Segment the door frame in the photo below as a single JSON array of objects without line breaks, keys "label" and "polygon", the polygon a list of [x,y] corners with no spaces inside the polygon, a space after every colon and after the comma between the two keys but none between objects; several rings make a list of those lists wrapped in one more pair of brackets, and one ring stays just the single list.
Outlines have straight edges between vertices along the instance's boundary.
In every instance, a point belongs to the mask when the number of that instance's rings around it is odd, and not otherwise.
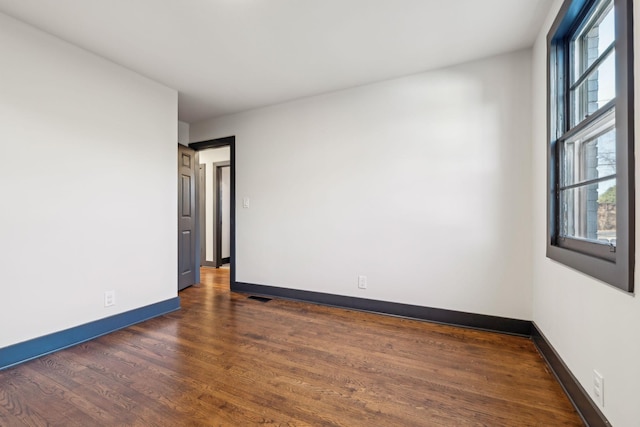
[{"label": "door frame", "polygon": [[[230,166],[230,242],[230,283],[231,287],[235,286],[236,280],[236,202],[235,179],[235,135],[221,138],[212,139],[198,142],[191,143],[187,146],[197,152],[201,150],[212,148],[219,148],[227,146],[230,148],[230,158],[229,162]],[[200,238],[200,231],[196,234],[198,241]],[[196,247],[200,248],[200,242],[198,242]]]}]

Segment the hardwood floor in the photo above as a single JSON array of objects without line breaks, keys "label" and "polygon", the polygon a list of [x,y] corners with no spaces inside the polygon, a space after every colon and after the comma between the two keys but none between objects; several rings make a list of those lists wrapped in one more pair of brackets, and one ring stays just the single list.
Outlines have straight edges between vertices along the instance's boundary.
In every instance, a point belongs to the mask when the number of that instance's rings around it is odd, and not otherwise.
[{"label": "hardwood floor", "polygon": [[283,300],[259,301],[228,292],[228,270],[202,269],[202,284],[180,292],[181,310],[0,372],[0,426],[249,426],[253,425],[304,426],[581,426],[582,422],[529,339]]}]

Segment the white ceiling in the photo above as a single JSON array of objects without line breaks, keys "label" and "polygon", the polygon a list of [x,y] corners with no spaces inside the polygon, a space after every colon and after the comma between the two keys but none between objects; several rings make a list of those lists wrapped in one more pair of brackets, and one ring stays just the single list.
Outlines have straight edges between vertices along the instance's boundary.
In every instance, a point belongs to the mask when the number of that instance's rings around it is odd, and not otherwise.
[{"label": "white ceiling", "polygon": [[12,16],[142,74],[179,91],[179,119],[191,123],[204,119],[322,93],[415,73],[531,46],[553,0],[0,0],[0,11]]}]

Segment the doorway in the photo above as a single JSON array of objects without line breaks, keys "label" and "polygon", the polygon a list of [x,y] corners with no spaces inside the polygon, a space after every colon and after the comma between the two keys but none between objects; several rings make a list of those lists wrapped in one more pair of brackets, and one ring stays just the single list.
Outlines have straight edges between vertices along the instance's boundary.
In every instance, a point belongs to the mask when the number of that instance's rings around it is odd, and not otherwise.
[{"label": "doorway", "polygon": [[199,179],[198,200],[200,208],[199,213],[200,260],[201,266],[218,268],[225,264],[230,264],[230,172],[231,167],[230,158],[230,147],[211,148],[200,150],[198,154],[199,169],[201,173]]},{"label": "doorway", "polygon": [[229,270],[230,284],[235,285],[235,136],[222,138],[188,144],[189,147],[197,152],[199,165],[198,170],[203,176],[198,177],[199,188],[197,192],[199,201],[199,230],[197,234],[199,251],[204,253],[198,255],[199,264],[203,266],[219,268],[228,264]]}]

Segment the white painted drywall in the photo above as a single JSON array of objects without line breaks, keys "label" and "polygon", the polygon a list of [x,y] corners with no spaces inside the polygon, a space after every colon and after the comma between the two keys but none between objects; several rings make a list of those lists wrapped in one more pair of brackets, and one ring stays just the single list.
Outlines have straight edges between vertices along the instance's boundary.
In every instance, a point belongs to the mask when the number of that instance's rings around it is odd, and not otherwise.
[{"label": "white painted drywall", "polygon": [[222,167],[221,172],[220,186],[221,200],[221,257],[222,259],[230,257],[230,208],[231,204],[230,193],[230,167]]},{"label": "white painted drywall", "polygon": [[[177,92],[4,15],[0,13],[0,163],[0,193],[3,199],[0,220],[0,348],[12,344],[175,297],[177,293],[177,211],[176,190]],[[116,306],[104,308],[105,290],[116,290]]]},{"label": "white painted drywall", "polygon": [[179,144],[187,146],[189,143],[189,127],[190,127],[189,123],[178,121],[178,142]]},{"label": "white painted drywall", "polygon": [[[588,393],[592,393],[593,369],[604,375],[605,407],[601,408],[612,425],[622,427],[640,426],[640,338],[640,301],[636,298],[546,258],[545,254],[546,214],[546,35],[562,2],[557,0],[534,46],[533,65],[533,119],[533,143],[532,147],[533,171],[533,236],[533,270],[534,290],[533,319]],[[636,31],[635,37],[636,55],[635,70],[640,65],[639,59],[640,34]],[[640,93],[636,84],[636,124],[639,116],[638,100]],[[640,12],[637,7],[633,17],[636,23],[640,18]],[[636,241],[640,241],[640,234],[636,234]],[[636,274],[636,288],[639,282]],[[636,188],[639,183],[636,176]]]},{"label": "white painted drywall", "polygon": [[[199,164],[206,164],[206,169],[205,218],[205,257],[206,261],[215,262],[214,257],[215,250],[214,243],[214,237],[215,227],[214,223],[215,209],[214,203],[215,197],[215,191],[214,178],[216,171],[213,163],[230,161],[230,148],[228,147],[214,148],[199,151]],[[227,240],[226,244],[228,247],[229,243]]]},{"label": "white painted drywall", "polygon": [[[530,49],[457,66],[191,124],[190,139],[196,141],[231,135],[236,135],[237,281],[525,319],[531,319],[530,144]],[[368,275],[368,289],[364,291],[357,288],[357,275]],[[242,209],[242,197],[250,197],[250,208]]]}]

